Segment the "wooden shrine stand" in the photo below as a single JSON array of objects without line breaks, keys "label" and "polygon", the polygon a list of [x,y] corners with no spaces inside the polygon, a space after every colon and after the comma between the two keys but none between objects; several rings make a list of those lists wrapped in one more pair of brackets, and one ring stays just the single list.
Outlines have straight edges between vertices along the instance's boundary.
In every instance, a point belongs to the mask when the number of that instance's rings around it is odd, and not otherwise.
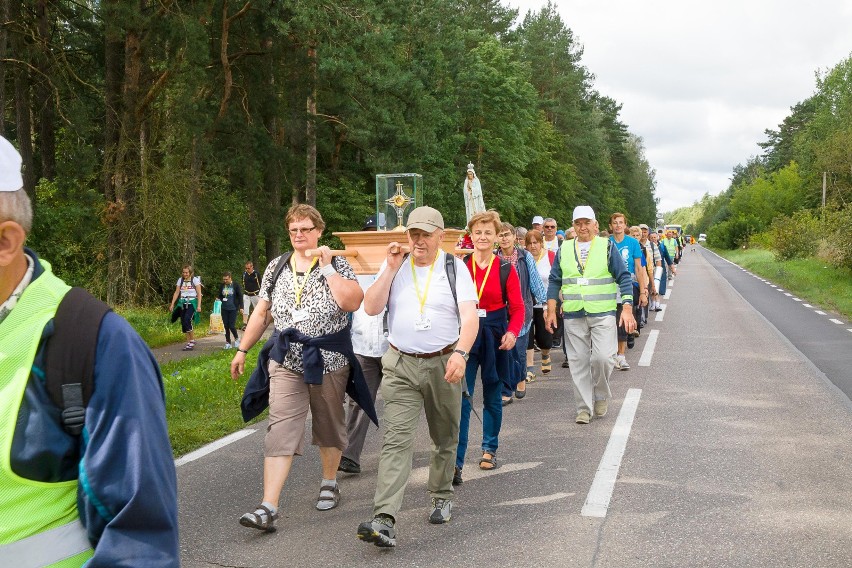
[{"label": "wooden shrine stand", "polygon": [[[334,232],[333,235],[337,237],[343,242],[346,251],[357,251],[357,256],[348,256],[349,262],[356,274],[361,275],[377,274],[387,255],[387,245],[394,241],[406,246],[408,242],[405,232],[397,231],[358,231],[356,232]],[[441,249],[453,255],[456,251],[455,246],[464,231],[456,229],[446,229],[441,244]]]}]

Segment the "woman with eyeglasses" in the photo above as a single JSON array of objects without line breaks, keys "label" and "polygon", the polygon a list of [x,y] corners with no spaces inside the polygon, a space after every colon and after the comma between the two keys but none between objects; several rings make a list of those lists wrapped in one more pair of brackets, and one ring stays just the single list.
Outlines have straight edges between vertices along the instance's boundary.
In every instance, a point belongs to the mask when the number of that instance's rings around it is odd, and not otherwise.
[{"label": "woman with eyeglasses", "polygon": [[503,385],[502,400],[504,406],[511,403],[513,394],[516,398],[521,399],[525,396],[526,383],[528,376],[526,372],[526,354],[530,329],[532,325],[534,313],[533,305],[546,301],[546,288],[536,268],[535,260],[525,249],[516,245],[515,228],[507,222],[503,222],[501,230],[498,234],[498,257],[508,262],[514,267],[518,274],[524,307],[524,322],[513,352],[513,365],[509,375],[503,377]]},{"label": "woman with eyeglasses", "polygon": [[[531,328],[529,333],[526,354],[526,382],[533,382],[536,377],[534,361],[534,349],[537,344],[541,352],[541,373],[546,374],[550,373],[552,369],[551,350],[553,346],[553,334],[546,329],[546,314],[547,306],[546,301],[536,303],[533,307],[533,315]],[[527,233],[525,241],[526,249],[535,262],[535,269],[542,282],[547,282],[555,256],[555,252],[545,250],[543,244],[543,237],[541,232],[534,230]]]},{"label": "woman with eyeglasses", "polygon": [[[335,508],[341,498],[336,476],[342,453],[347,444],[343,395],[354,388],[367,387],[352,350],[348,313],[357,310],[364,297],[352,268],[344,257],[332,257],[327,246],[317,246],[325,226],[319,211],[309,205],[299,204],[290,208],[285,219],[293,250],[271,261],[264,272],[256,312],[250,319],[241,344],[231,364],[231,374],[235,381],[244,370],[246,353],[260,338],[271,316],[275,329],[273,336],[261,350],[257,368],[249,381],[243,401],[243,416],[247,417],[247,405],[259,414],[265,400],[262,396],[249,400],[250,393],[263,393],[263,387],[268,386],[269,422],[265,438],[263,496],[261,504],[240,518],[240,523],[244,526],[270,532],[275,530],[280,495],[291,467],[294,455],[301,455],[308,411],[312,416],[312,443],[318,446],[322,465],[322,477],[316,509],[323,511]],[[375,413],[370,400],[358,400],[366,413],[374,418]],[[319,249],[319,256],[308,257],[305,253],[310,249]]]}]

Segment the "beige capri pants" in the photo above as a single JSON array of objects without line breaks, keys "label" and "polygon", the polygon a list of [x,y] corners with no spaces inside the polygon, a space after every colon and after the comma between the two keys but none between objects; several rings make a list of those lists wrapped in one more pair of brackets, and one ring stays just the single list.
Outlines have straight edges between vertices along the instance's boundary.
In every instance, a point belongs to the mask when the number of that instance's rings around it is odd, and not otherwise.
[{"label": "beige capri pants", "polygon": [[269,417],[264,446],[264,457],[302,455],[307,413],[310,408],[312,419],[312,445],[323,447],[334,447],[344,451],[348,444],[345,421],[344,398],[350,366],[346,365],[340,369],[323,375],[322,385],[312,385],[305,383],[303,374],[292,371],[270,360],[268,369],[270,377],[269,404]]}]

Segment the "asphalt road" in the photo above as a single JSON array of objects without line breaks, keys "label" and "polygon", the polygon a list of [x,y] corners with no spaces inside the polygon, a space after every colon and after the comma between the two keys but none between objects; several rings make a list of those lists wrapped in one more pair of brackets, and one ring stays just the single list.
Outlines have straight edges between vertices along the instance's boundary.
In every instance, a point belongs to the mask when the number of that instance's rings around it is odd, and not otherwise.
[{"label": "asphalt road", "polygon": [[[613,399],[608,415],[585,426],[575,425],[570,378],[556,354],[553,375],[529,385],[527,397],[506,408],[496,472],[478,472],[476,444],[471,444],[463,484],[456,492],[453,521],[440,527],[427,524],[428,496],[425,486],[430,442],[423,422],[418,433],[413,473],[398,522],[398,548],[380,549],[355,539],[356,526],[370,517],[381,431],[371,430],[362,459],[363,474],[339,476],[343,497],[339,508],[324,513],[313,509],[320,480],[319,458],[314,447],[296,461],[282,496],[282,517],[277,534],[264,534],[240,526],[236,520],[260,501],[264,423],[253,426],[258,431],[178,468],[182,559],[186,567],[371,566],[433,567],[499,566],[736,567],[792,566],[847,567],[852,565],[852,406],[847,397],[732,286],[703,252],[687,254],[660,322],[653,319],[628,355],[632,370],[612,374]],[[604,517],[585,516],[581,513],[612,435],[627,444]],[[640,398],[628,437],[624,427],[614,428],[628,391]],[[637,365],[647,344],[656,342],[650,366]],[[482,436],[476,420],[472,420],[471,441]],[[787,298],[761,282],[765,294]],[[791,318],[804,319],[790,308]]]}]

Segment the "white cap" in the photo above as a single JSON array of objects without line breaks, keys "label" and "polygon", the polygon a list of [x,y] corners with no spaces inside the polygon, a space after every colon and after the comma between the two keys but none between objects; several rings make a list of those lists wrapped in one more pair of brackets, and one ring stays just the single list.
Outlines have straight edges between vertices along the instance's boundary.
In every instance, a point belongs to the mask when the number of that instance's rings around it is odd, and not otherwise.
[{"label": "white cap", "polygon": [[544,220],[542,216],[538,215],[536,216],[534,216],[532,220],[532,224],[543,224]]},{"label": "white cap", "polygon": [[575,207],[573,213],[572,222],[581,219],[588,219],[593,221],[597,220],[596,219],[594,211],[591,206],[583,205]]},{"label": "white cap", "polygon": [[0,191],[6,191],[8,192],[17,191],[23,188],[23,179],[21,173],[22,163],[22,159],[19,153],[9,141],[0,135]]}]

